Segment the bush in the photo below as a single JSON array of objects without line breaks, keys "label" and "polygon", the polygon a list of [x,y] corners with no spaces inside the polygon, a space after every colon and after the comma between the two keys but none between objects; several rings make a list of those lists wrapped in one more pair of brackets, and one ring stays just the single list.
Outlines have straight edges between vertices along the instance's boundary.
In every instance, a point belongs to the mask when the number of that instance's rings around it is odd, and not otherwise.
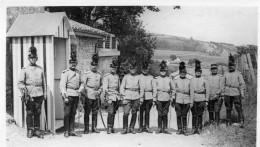
[{"label": "bush", "polygon": [[173,62],[175,59],[177,59],[177,56],[175,55],[171,55],[170,58]]}]

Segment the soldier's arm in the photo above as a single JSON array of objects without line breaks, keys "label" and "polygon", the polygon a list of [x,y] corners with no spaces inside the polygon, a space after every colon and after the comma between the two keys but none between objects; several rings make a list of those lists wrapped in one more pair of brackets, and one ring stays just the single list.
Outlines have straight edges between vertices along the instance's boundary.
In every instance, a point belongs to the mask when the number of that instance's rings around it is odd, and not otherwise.
[{"label": "soldier's arm", "polygon": [[220,89],[220,96],[223,96],[224,94],[224,78],[225,77],[221,76],[219,81]]},{"label": "soldier's arm", "polygon": [[143,101],[144,99],[144,83],[142,83],[142,81],[139,75],[139,79],[138,82],[139,80],[140,93],[139,92],[140,96],[140,101]]},{"label": "soldier's arm", "polygon": [[189,88],[190,90],[190,101],[191,99],[190,103],[193,104],[194,100],[194,91],[193,80],[190,80]]},{"label": "soldier's arm", "polygon": [[153,86],[153,101],[157,101],[157,89],[156,80],[158,80],[154,78],[152,84],[153,84],[152,88]]},{"label": "soldier's arm", "polygon": [[84,89],[85,87],[85,81],[84,83],[85,79],[84,81],[85,77],[83,73],[82,75],[82,72],[79,72],[80,76],[80,86],[78,91],[81,93]]},{"label": "soldier's arm", "polygon": [[122,82],[120,86],[120,92],[124,97],[125,93],[125,89],[126,81],[126,76],[124,76]]},{"label": "soldier's arm", "polygon": [[172,99],[175,100],[176,98],[176,86],[177,88],[175,80],[173,80],[171,81],[172,95]]},{"label": "soldier's arm", "polygon": [[60,86],[60,90],[63,96],[66,95],[66,89],[67,77],[67,73],[65,72],[64,71],[61,75]]},{"label": "soldier's arm", "polygon": [[209,84],[208,80],[205,80],[205,84],[206,98],[207,103],[209,101],[209,97],[210,93]]},{"label": "soldier's arm", "polygon": [[24,90],[26,90],[25,82],[26,78],[26,74],[24,69],[22,69],[19,77],[18,84],[18,89],[22,92]]}]

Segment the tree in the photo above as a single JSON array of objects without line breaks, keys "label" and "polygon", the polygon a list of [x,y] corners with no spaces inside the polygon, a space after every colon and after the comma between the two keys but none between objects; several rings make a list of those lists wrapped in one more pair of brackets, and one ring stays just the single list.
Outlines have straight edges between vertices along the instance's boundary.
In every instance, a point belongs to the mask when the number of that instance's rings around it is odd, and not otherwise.
[{"label": "tree", "polygon": [[170,58],[173,62],[175,59],[177,59],[177,56],[175,55],[171,55]]},{"label": "tree", "polygon": [[[58,12],[62,11],[66,12],[67,16],[71,19],[90,26],[95,27],[113,34],[117,37],[119,42],[118,49],[121,53],[119,60],[121,62],[126,62],[130,60],[135,60],[139,61],[143,60],[150,61],[153,54],[155,47],[156,49],[155,42],[156,38],[148,34],[144,29],[142,23],[138,18],[146,10],[154,11],[156,12],[160,11],[159,8],[152,6],[89,6],[87,7],[46,7],[46,10],[50,12]],[[137,63],[142,63],[141,61]]]}]

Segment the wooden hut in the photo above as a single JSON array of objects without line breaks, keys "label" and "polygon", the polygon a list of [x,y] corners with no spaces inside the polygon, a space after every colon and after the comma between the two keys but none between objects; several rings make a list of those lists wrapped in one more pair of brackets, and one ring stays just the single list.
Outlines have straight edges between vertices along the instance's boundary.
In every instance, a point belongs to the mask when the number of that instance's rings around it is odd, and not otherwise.
[{"label": "wooden hut", "polygon": [[43,68],[46,76],[47,82],[47,100],[45,100],[42,106],[41,125],[41,129],[46,130],[50,130],[55,134],[55,121],[57,117],[60,113],[62,107],[62,99],[60,94],[59,85],[61,72],[68,67],[68,62],[70,57],[71,39],[75,39],[75,36],[73,30],[70,25],[67,16],[63,11],[58,13],[43,13],[37,14],[19,15],[14,22],[6,35],[11,39],[12,56],[13,62],[13,79],[14,107],[14,117],[19,127],[26,127],[26,118],[25,120],[26,114],[25,107],[22,103],[20,97],[20,93],[17,87],[18,78],[22,68],[28,65],[28,50],[30,46],[34,46],[37,48],[38,58],[37,64]]}]

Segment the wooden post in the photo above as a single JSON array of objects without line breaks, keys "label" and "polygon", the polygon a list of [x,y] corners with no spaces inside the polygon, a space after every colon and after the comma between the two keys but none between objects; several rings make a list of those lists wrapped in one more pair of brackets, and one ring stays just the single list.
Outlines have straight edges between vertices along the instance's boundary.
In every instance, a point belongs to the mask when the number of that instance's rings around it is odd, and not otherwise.
[{"label": "wooden post", "polygon": [[252,80],[255,85],[256,81],[256,80],[253,67],[252,64],[251,57],[249,53],[247,53],[247,58],[249,66],[249,68]]},{"label": "wooden post", "polygon": [[251,78],[250,76],[248,64],[246,54],[243,54],[244,65],[245,69],[245,74],[248,82],[250,82]]}]

